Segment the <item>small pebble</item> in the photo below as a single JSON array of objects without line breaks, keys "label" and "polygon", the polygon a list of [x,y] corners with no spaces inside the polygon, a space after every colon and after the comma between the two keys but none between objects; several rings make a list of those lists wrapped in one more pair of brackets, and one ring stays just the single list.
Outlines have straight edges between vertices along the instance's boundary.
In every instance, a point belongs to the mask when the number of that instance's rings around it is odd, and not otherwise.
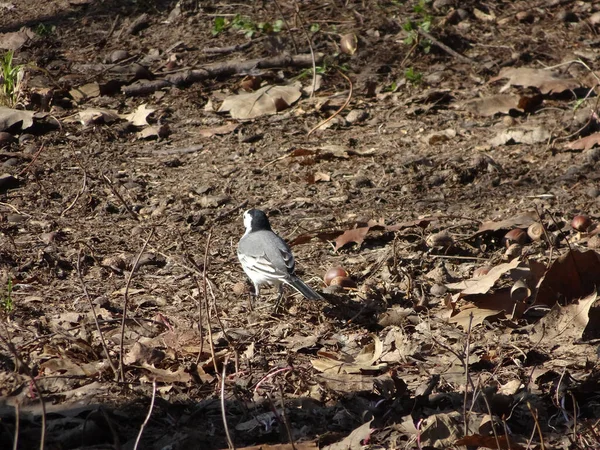
[{"label": "small pebble", "polygon": [[346,117],[346,121],[351,124],[356,123],[362,122],[367,119],[370,115],[365,111],[360,109],[356,109],[351,111],[350,111]]},{"label": "small pebble", "polygon": [[600,194],[600,189],[599,189],[596,187],[591,187],[586,190],[586,195],[591,198],[593,199],[597,198]]},{"label": "small pebble", "polygon": [[556,18],[561,21],[567,23],[579,22],[579,19],[577,15],[574,12],[570,11],[563,10],[558,13],[557,12]]},{"label": "small pebble", "polygon": [[18,139],[20,145],[34,140],[35,138],[35,136],[31,134],[25,133],[26,134],[21,134]]},{"label": "small pebble", "polygon": [[516,14],[516,17],[519,22],[524,23],[532,23],[535,19],[535,17],[531,10],[526,10],[528,11],[521,11]]},{"label": "small pebble", "polygon": [[0,132],[0,148],[4,147],[11,144],[15,139],[14,138],[10,133],[6,132]]},{"label": "small pebble", "polygon": [[13,167],[18,166],[20,162],[19,158],[14,157],[6,160],[3,164],[4,167]]},{"label": "small pebble", "polygon": [[431,295],[438,297],[444,296],[447,292],[447,288],[443,285],[435,283],[431,288],[430,291]]},{"label": "small pebble", "polygon": [[19,183],[17,179],[13,176],[9,174],[5,173],[0,175],[0,189],[9,189],[17,187]]}]

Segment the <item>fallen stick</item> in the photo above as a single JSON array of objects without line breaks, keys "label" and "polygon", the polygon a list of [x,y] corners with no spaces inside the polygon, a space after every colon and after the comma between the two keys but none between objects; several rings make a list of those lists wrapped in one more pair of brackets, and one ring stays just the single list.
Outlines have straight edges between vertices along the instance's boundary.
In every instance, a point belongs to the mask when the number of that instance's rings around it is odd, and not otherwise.
[{"label": "fallen stick", "polygon": [[474,63],[473,60],[459,53],[443,43],[437,39],[427,32],[419,28],[418,31],[419,34],[429,40],[435,45],[447,53],[461,61],[470,64]]},{"label": "fallen stick", "polygon": [[[122,91],[126,96],[146,95],[166,87],[173,86],[182,86],[212,78],[227,76],[247,72],[254,69],[267,69],[279,67],[312,67],[313,63],[312,55],[308,54],[301,55],[283,55],[267,58],[254,59],[243,61],[229,61],[208,65],[200,69],[191,69],[168,75],[163,79],[150,81],[148,80],[141,80],[127,86],[122,86]],[[320,64],[324,56],[321,52],[315,55],[315,64]]]}]

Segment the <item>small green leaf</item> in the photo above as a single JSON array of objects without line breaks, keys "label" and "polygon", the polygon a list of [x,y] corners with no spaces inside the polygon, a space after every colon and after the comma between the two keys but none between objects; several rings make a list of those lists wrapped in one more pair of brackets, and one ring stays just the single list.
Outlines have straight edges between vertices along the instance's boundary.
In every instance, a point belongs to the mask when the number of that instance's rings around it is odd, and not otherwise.
[{"label": "small green leaf", "polygon": [[283,28],[284,24],[284,21],[280,19],[274,22],[272,26],[273,32],[278,33],[276,32],[280,32]]},{"label": "small green leaf", "polygon": [[212,35],[215,36],[222,32],[225,28],[226,24],[225,18],[223,17],[216,17],[213,24]]}]

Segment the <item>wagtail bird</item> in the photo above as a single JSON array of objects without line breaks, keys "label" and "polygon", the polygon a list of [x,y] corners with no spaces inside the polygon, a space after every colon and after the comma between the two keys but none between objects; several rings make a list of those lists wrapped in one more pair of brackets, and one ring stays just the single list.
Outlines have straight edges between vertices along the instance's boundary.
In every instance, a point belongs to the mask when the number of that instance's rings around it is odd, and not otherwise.
[{"label": "wagtail bird", "polygon": [[243,219],[246,230],[239,242],[237,254],[244,271],[255,286],[255,296],[259,297],[260,286],[267,284],[279,287],[279,294],[278,303],[283,293],[283,284],[289,285],[309,300],[322,300],[323,298],[295,275],[295,261],[290,248],[285,241],[272,231],[268,218],[263,211],[256,209],[251,209],[244,212]]}]

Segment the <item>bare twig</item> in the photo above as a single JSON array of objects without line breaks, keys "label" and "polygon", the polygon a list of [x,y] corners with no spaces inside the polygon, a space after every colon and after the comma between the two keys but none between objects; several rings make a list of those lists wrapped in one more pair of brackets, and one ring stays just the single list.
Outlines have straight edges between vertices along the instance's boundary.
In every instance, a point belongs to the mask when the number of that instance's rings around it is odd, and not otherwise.
[{"label": "bare twig", "polygon": [[226,436],[227,441],[230,449],[235,450],[235,446],[231,438],[229,431],[226,414],[225,401],[225,390],[226,370],[228,361],[228,357],[226,357],[223,366],[221,383],[220,396],[221,408],[222,418]]},{"label": "bare twig", "polygon": [[283,389],[282,385],[278,383],[279,385],[279,389],[281,405],[281,409],[284,423],[290,444],[291,444],[292,450],[296,450],[290,425],[289,419],[285,410],[285,402]]},{"label": "bare twig", "polygon": [[20,403],[17,401],[15,404],[15,430],[13,442],[13,450],[17,450],[18,448],[18,441],[20,429]]},{"label": "bare twig", "polygon": [[244,43],[240,44],[223,47],[206,47],[201,51],[208,54],[217,54],[222,55],[239,51],[245,50],[250,47],[256,43],[261,41],[265,39],[265,36],[260,38],[254,39]]},{"label": "bare twig", "polygon": [[310,96],[311,99],[314,95],[316,88],[317,77],[316,76],[316,68],[315,55],[314,50],[312,44],[312,37],[308,33],[306,29],[306,25],[300,12],[300,10],[297,0],[292,0],[294,1],[295,9],[296,16],[300,23],[302,31],[305,35],[310,51],[312,59],[312,86]]},{"label": "bare twig", "polygon": [[44,450],[45,445],[46,427],[46,408],[44,399],[41,391],[36,381],[35,376],[33,376],[31,369],[24,361],[19,354],[19,353],[14,345],[10,340],[9,333],[4,322],[0,321],[4,326],[7,336],[5,339],[0,333],[0,342],[4,343],[4,344],[15,359],[15,365],[21,368],[28,377],[35,390],[36,394],[38,395],[42,412],[41,423],[40,444],[39,449]]},{"label": "bare twig", "polygon": [[545,450],[543,435],[538,419],[538,415],[537,410],[535,412],[531,406],[530,402],[527,402],[527,406],[534,420],[535,424],[535,428],[537,431],[539,436],[540,442],[540,446],[541,450]]},{"label": "bare twig", "polygon": [[[496,428],[493,418],[493,416],[489,402],[485,393],[483,393],[482,397],[486,405],[487,410],[490,417],[490,421],[493,433],[495,438],[496,444],[498,449],[503,448],[500,444],[499,439]],[[508,440],[507,438],[507,443],[510,445]]]},{"label": "bare twig", "polygon": [[230,209],[226,211],[224,211],[218,214],[214,219],[215,222],[222,220],[232,214],[246,207],[248,203],[248,200],[246,200],[241,203],[233,208]]},{"label": "bare twig", "polygon": [[457,52],[451,48],[435,38],[429,33],[423,30],[422,28],[418,27],[418,33],[422,36],[429,40],[435,45],[449,54],[453,56],[463,62],[471,64],[475,62],[473,60]]},{"label": "bare twig", "polygon": [[21,176],[28,171],[31,166],[37,159],[45,147],[43,143],[40,147],[40,148],[35,154],[27,166],[18,173],[18,176]]},{"label": "bare twig", "polygon": [[156,393],[156,380],[153,380],[152,387],[153,388],[152,393],[151,401],[148,412],[144,421],[140,427],[133,449],[133,450],[137,450],[141,437],[143,433],[144,429],[149,421],[152,413],[155,401]]},{"label": "bare twig", "polygon": [[131,216],[134,220],[139,221],[139,217],[137,215],[129,206],[114,186],[112,182],[107,176],[103,174],[102,177],[105,182],[114,195],[118,198]]},{"label": "bare twig", "polygon": [[349,77],[348,77],[340,71],[338,69],[338,73],[348,81],[349,85],[349,93],[347,98],[343,105],[331,116],[318,124],[314,127],[308,132],[307,136],[309,136],[316,130],[330,121],[335,117],[341,113],[348,105],[351,99],[353,92],[353,85]]},{"label": "bare twig", "polygon": [[227,61],[223,63],[212,64],[199,69],[186,70],[166,76],[164,79],[154,80],[142,83],[138,82],[122,88],[122,92],[127,96],[138,95],[146,95],[167,87],[176,86],[181,86],[213,78],[228,76],[249,71],[255,69],[265,69],[281,67],[311,67],[313,63],[320,64],[324,56],[321,52],[314,55],[281,55],[274,57],[254,59],[243,61]]},{"label": "bare twig", "polygon": [[289,24],[283,13],[281,6],[278,0],[274,0],[275,5],[283,21],[284,22],[294,49],[294,53],[298,55],[298,47],[292,32],[292,29]]},{"label": "bare twig", "polygon": [[470,313],[468,326],[467,333],[467,338],[465,346],[465,389],[463,403],[463,415],[465,435],[469,434],[468,420],[467,415],[468,385],[469,387],[469,368],[470,346],[471,331],[473,319],[474,317],[473,313]]},{"label": "bare twig", "polygon": [[154,228],[152,228],[148,236],[137,255],[132,267],[128,275],[125,288],[124,297],[124,301],[120,334],[119,368],[119,372],[121,381],[125,381],[123,360],[124,356],[124,343],[125,327],[129,298],[129,288],[134,274],[138,266],[141,257],[154,233]]},{"label": "bare twig", "polygon": [[215,374],[218,378],[219,373],[212,334],[211,314],[211,310],[209,303],[207,284],[207,270],[208,252],[212,233],[212,229],[208,234],[205,249],[205,260],[202,274],[203,278],[203,285],[201,289],[197,279],[194,277],[198,290],[203,292],[203,296],[205,304],[206,316],[207,322],[208,340]]},{"label": "bare twig", "polygon": [[94,304],[87,290],[82,274],[80,265],[82,250],[81,252],[81,248],[78,253],[76,266],[76,270],[78,278],[82,287],[83,292],[90,306],[95,324],[106,357],[116,379],[118,376],[118,372],[111,358],[105,338],[99,323]]},{"label": "bare twig", "polygon": [[81,190],[77,192],[77,193],[74,199],[67,208],[63,210],[60,214],[61,217],[71,209],[73,208],[79,198],[85,191],[87,183],[87,171],[83,169],[83,181]]}]

